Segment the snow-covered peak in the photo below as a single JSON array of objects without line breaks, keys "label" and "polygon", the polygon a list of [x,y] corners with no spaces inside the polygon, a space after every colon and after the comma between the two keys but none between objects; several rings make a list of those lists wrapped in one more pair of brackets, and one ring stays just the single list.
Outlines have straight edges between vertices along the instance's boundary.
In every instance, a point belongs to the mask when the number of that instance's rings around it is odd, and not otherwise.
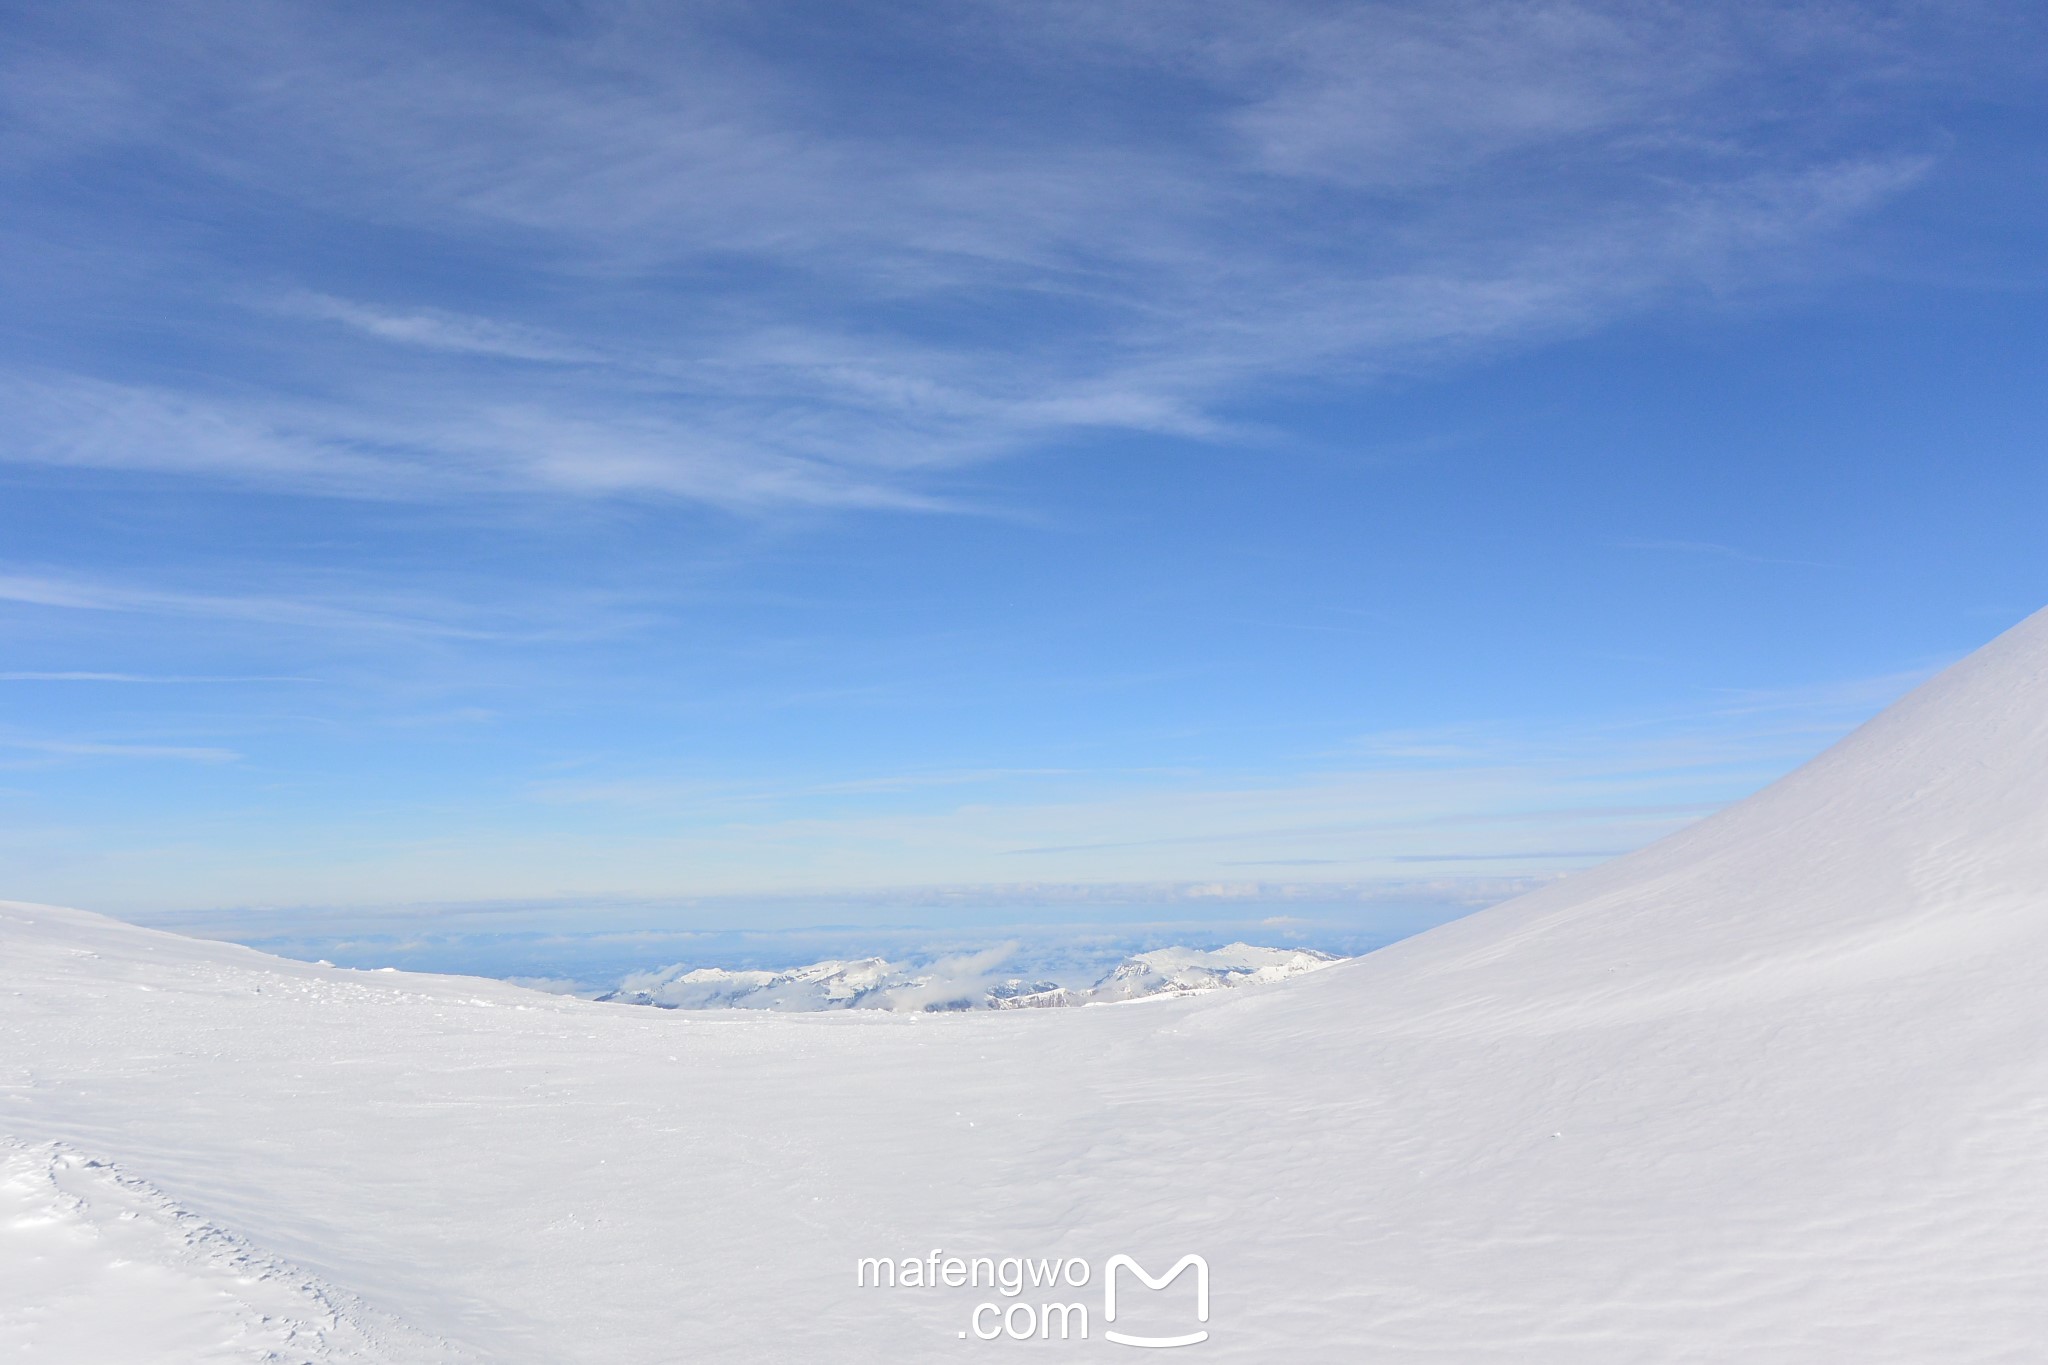
[{"label": "snow-covered peak", "polygon": [[828,960],[785,971],[673,967],[629,977],[601,999],[682,1009],[748,1008],[806,1011],[883,1003],[882,993],[905,982],[900,970],[879,957],[852,961]]},{"label": "snow-covered peak", "polygon": [[1314,950],[1262,947],[1239,942],[1209,952],[1177,946],[1138,954],[1116,967],[1088,992],[1092,1000],[1110,1001],[1166,994],[1181,994],[1248,984],[1263,984],[1327,967],[1343,959]]},{"label": "snow-covered peak", "polygon": [[973,960],[971,971],[958,971],[958,960],[925,966],[892,964],[880,958],[826,961],[780,972],[675,966],[629,977],[601,1000],[680,1009],[760,1009],[802,1012],[851,1008],[877,1008],[911,1012],[1066,1007],[1269,983],[1332,965],[1343,959],[1314,950],[1274,948],[1235,943],[1213,951],[1171,946],[1126,958],[1089,987],[1069,987],[1053,981],[1020,978],[990,979],[986,960]]}]

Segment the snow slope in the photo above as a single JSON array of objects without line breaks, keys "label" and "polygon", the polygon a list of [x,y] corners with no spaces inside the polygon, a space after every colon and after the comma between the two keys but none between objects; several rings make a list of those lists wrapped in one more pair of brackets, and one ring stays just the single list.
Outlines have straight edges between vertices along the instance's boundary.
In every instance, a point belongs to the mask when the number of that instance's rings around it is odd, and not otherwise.
[{"label": "snow slope", "polygon": [[461,1358],[448,1343],[422,1339],[301,1270],[250,1248],[242,1239],[185,1210],[146,1183],[52,1143],[33,1148],[0,1142],[0,1234],[5,1302],[0,1308],[0,1356],[100,1362],[226,1358],[352,1362],[436,1361]]},{"label": "snow slope", "polygon": [[[988,1344],[960,1334],[989,1290],[856,1288],[857,1257],[1133,1255],[1156,1271],[1192,1251],[1213,1267],[1210,1337],[1188,1359],[1362,1362],[2039,1361],[2048,1331],[2048,614],[2030,619],[1781,783],[1676,837],[1531,896],[1296,981],[1112,1009],[896,1014],[679,1013],[542,996],[492,982],[316,968],[43,907],[0,907],[0,1132],[10,1136],[0,1190],[0,1354],[22,1361],[456,1359],[528,1362],[969,1360],[1017,1350],[1082,1360],[1135,1356],[1103,1338]],[[162,1228],[209,1228],[221,1255],[121,1232],[123,1198]],[[256,1341],[250,1323],[309,1317],[332,1304],[332,1341],[294,1328],[284,1348]],[[136,1350],[160,1320],[184,1333],[177,1347]]]}]

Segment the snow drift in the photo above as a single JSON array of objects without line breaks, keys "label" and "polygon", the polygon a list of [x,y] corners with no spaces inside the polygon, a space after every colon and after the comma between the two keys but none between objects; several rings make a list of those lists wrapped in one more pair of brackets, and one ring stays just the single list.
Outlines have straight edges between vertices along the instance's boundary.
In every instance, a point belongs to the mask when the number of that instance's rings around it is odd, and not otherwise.
[{"label": "snow drift", "polygon": [[[1674,838],[1515,902],[1276,988],[1217,991],[1132,1009],[896,1014],[677,1013],[546,997],[491,982],[322,969],[36,906],[0,909],[0,1126],[25,1154],[62,1152],[118,1173],[381,1332],[397,1358],[521,1361],[951,1361],[1019,1348],[1080,1359],[1131,1354],[1102,1338],[984,1343],[965,1335],[980,1290],[858,1287],[860,1257],[1131,1255],[1157,1270],[1192,1252],[1213,1267],[1213,1309],[1194,1359],[1358,1362],[2027,1361],[2048,1337],[2040,1258],[2048,1228],[2048,614],[2027,621],[1784,781]],[[56,1325],[49,1302],[23,1302],[47,1227],[18,1215],[0,1229],[0,1351],[17,1360],[150,1359],[76,1344],[136,1312],[121,1275],[184,1293],[155,1252],[103,1260]],[[161,1360],[255,1359],[240,1308]],[[299,1334],[287,1359],[346,1359],[354,1338]],[[193,1295],[270,1292],[192,1269]]]}]

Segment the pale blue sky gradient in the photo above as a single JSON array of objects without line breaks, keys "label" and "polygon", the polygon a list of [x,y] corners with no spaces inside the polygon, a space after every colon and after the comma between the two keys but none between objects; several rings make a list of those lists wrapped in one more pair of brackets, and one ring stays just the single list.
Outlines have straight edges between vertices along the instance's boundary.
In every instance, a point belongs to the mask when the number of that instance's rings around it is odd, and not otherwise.
[{"label": "pale blue sky gradient", "polygon": [[2045,20],[2026,4],[380,5],[0,4],[0,192],[0,895],[193,922],[347,926],[480,907],[711,929],[1058,921],[1257,921],[1312,903],[1333,935],[1462,907],[1640,844],[1758,786],[2048,599]]}]

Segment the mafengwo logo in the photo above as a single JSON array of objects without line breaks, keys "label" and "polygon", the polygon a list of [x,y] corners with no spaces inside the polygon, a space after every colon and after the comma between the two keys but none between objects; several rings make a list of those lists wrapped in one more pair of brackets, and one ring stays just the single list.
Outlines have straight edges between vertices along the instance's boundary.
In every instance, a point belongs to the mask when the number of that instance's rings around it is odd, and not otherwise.
[{"label": "mafengwo logo", "polygon": [[[1210,1269],[1204,1256],[1185,1254],[1156,1276],[1131,1255],[1117,1252],[1102,1262],[1099,1275],[1085,1258],[957,1257],[935,1249],[923,1258],[858,1258],[855,1281],[859,1288],[985,1290],[997,1296],[972,1304],[958,1338],[977,1341],[1090,1340],[1093,1327],[1101,1327],[1101,1340],[1124,1346],[1165,1350],[1196,1345],[1209,1339]],[[1191,1281],[1192,1302],[1176,1287]],[[1099,1291],[1100,1316],[1090,1315]]]}]

